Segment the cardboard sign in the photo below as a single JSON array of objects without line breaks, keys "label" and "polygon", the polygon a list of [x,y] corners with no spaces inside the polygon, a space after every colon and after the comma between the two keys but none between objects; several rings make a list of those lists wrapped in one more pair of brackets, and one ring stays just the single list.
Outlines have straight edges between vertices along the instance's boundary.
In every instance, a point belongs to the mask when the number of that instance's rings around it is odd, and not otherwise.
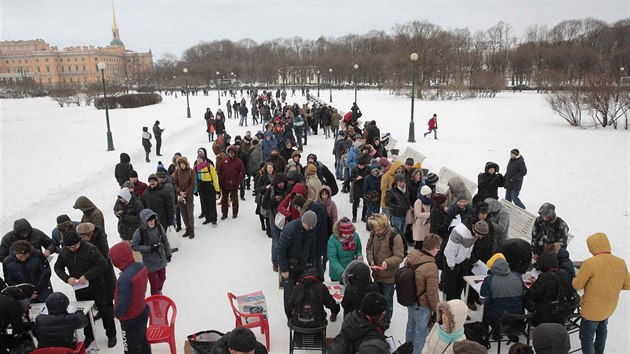
[{"label": "cardboard sign", "polygon": [[[238,305],[239,311],[243,314],[263,314],[266,319],[267,317],[267,306],[265,297],[262,291],[259,291],[248,294],[242,295],[236,297]],[[259,317],[249,317],[244,319],[246,323],[251,323],[259,321]]]}]

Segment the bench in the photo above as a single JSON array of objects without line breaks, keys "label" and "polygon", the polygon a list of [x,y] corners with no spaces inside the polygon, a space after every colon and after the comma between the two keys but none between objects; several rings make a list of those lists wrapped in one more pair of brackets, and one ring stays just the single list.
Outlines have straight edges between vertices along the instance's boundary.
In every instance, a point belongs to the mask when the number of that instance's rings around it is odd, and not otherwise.
[{"label": "bench", "polygon": [[446,194],[449,189],[448,183],[451,179],[455,177],[459,177],[464,183],[469,191],[471,196],[475,196],[477,189],[477,184],[474,182],[464,177],[458,173],[446,167],[442,167],[438,174],[439,179],[435,189],[440,193]]},{"label": "bench", "polygon": [[406,147],[402,154],[397,155],[399,156],[394,156],[394,161],[400,161],[404,163],[407,158],[412,158],[414,159],[414,163],[419,162],[422,164],[426,157],[413,148],[408,146],[409,147]]},{"label": "bench", "polygon": [[[510,202],[504,199],[500,200],[501,205],[507,209],[510,219],[510,223],[508,233],[508,238],[517,238],[522,239],[528,242],[531,242],[531,235],[534,223],[536,219],[537,215],[533,214],[526,210],[521,208]],[[569,233],[567,239],[567,245],[575,237]]]}]

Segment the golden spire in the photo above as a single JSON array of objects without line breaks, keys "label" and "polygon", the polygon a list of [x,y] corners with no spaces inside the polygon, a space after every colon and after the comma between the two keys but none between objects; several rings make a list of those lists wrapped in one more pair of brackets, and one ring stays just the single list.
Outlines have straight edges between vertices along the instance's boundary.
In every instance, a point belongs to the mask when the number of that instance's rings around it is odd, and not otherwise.
[{"label": "golden spire", "polygon": [[113,25],[112,30],[114,31],[118,31],[116,20],[115,12],[114,7],[114,0],[112,0],[112,5],[113,21]]}]

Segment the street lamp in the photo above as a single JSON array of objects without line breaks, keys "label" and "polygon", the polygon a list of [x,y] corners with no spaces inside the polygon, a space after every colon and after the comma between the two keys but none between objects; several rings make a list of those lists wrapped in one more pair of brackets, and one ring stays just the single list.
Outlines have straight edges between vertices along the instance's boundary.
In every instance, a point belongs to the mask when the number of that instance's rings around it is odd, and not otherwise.
[{"label": "street lamp", "polygon": [[620,70],[621,73],[620,78],[620,82],[619,86],[623,85],[622,84],[623,79],[624,75],[625,68],[623,67],[621,67]]},{"label": "street lamp", "polygon": [[331,104],[333,102],[332,95],[332,75],[333,69],[331,68],[329,68],[330,78],[329,77],[330,93],[330,98],[329,100]]},{"label": "street lamp", "polygon": [[185,75],[185,85],[186,89],[187,107],[187,118],[191,118],[191,115],[189,103],[189,93],[187,81],[187,77],[188,69],[184,67],[183,72]]},{"label": "street lamp", "polygon": [[102,81],[104,97],[105,109],[106,116],[107,132],[107,151],[114,151],[113,139],[110,127],[107,98],[104,71],[106,69],[106,65],[103,61],[98,63],[98,68],[101,72],[102,76]]},{"label": "street lamp", "polygon": [[320,95],[320,72],[318,69],[317,74],[317,83],[318,87],[317,96],[319,99]]},{"label": "street lamp", "polygon": [[216,83],[217,88],[218,100],[218,105],[221,106],[220,92],[219,85],[220,82],[219,79],[220,72],[218,71],[216,71],[217,79],[217,85]]},{"label": "street lamp", "polygon": [[354,77],[355,76],[353,81],[354,81],[355,88],[354,97],[354,101],[356,104],[357,100],[357,88],[356,77],[356,73],[359,67],[358,64],[354,64],[355,73]]},{"label": "street lamp", "polygon": [[412,80],[411,103],[411,118],[409,126],[409,131],[408,142],[411,143],[415,142],[414,116],[414,112],[415,90],[415,69],[416,63],[418,59],[418,54],[413,52],[410,56],[410,60],[412,61]]}]

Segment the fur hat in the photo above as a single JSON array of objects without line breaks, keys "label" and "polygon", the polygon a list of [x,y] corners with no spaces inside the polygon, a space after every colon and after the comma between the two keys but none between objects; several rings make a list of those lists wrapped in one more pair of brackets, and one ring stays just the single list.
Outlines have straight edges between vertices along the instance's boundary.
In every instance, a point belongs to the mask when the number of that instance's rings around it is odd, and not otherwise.
[{"label": "fur hat", "polygon": [[69,300],[67,296],[60,292],[54,292],[48,296],[45,302],[47,310],[48,310],[48,314],[52,315],[59,314],[63,314],[67,312],[67,308],[69,304]]},{"label": "fur hat", "polygon": [[420,194],[424,196],[428,196],[432,195],[433,192],[429,186],[425,185],[424,187],[423,185],[420,191]]},{"label": "fur hat", "polygon": [[228,348],[236,351],[245,353],[250,352],[256,349],[257,340],[254,334],[250,329],[243,327],[238,327],[232,331],[231,331],[228,343]]},{"label": "fur hat", "polygon": [[84,222],[86,223],[82,223],[77,226],[76,231],[79,235],[83,234],[87,234],[93,232],[95,229],[95,225],[89,222]]},{"label": "fur hat", "polygon": [[437,206],[447,201],[447,199],[446,195],[439,193],[433,197],[433,199]]},{"label": "fur hat", "polygon": [[339,222],[339,232],[344,235],[350,235],[354,234],[355,228],[354,230],[354,226],[351,221],[347,217],[343,217]]},{"label": "fur hat", "polygon": [[66,247],[67,246],[72,246],[80,242],[81,240],[80,236],[74,231],[70,231],[64,232],[63,237],[63,241]]},{"label": "fur hat", "polygon": [[314,211],[308,210],[301,217],[302,222],[307,225],[313,227],[317,225],[317,216]]},{"label": "fur hat", "polygon": [[378,213],[380,214],[374,214],[368,218],[368,224],[370,228],[370,230],[375,231],[379,231],[389,226],[389,221],[386,215],[382,213]]},{"label": "fur hat", "polygon": [[305,176],[307,177],[309,176],[317,173],[317,167],[313,164],[308,164],[308,165],[305,170]]},{"label": "fur hat", "polygon": [[67,214],[61,214],[63,215],[59,215],[56,220],[58,225],[63,223],[67,221],[71,221],[71,220]]},{"label": "fur hat", "polygon": [[361,302],[360,308],[363,313],[369,316],[375,316],[381,314],[387,310],[387,303],[385,297],[379,293],[375,292],[371,292],[366,295]]},{"label": "fur hat", "polygon": [[484,236],[488,234],[489,232],[489,227],[487,222],[482,220],[483,221],[479,221],[474,224],[473,229],[477,234]]}]

